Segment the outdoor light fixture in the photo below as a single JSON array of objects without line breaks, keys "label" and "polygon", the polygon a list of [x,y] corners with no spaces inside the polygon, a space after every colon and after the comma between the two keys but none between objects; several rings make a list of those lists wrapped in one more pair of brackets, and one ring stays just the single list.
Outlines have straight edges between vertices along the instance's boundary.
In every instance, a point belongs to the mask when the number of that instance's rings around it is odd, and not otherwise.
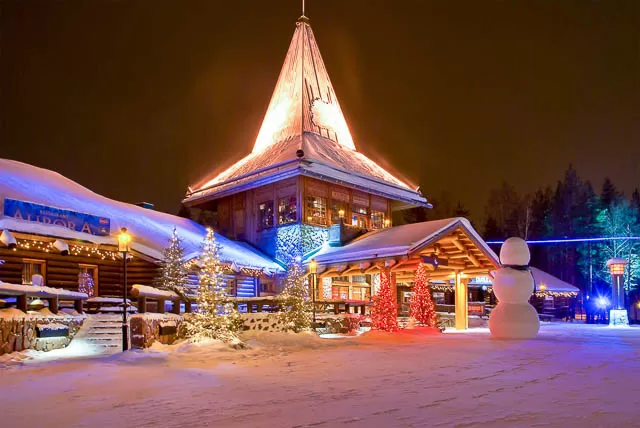
[{"label": "outdoor light fixture", "polygon": [[127,304],[127,257],[132,239],[126,228],[123,227],[118,235],[118,250],[122,253],[123,263],[123,313],[122,336],[122,347],[123,351],[127,351],[129,347],[128,344]]},{"label": "outdoor light fixture", "polygon": [[607,308],[609,305],[609,301],[607,298],[603,297],[598,297],[600,298],[597,298],[596,302],[599,308]]},{"label": "outdoor light fixture", "polygon": [[387,218],[384,222],[385,227],[388,228],[390,225],[391,221],[388,219]]},{"label": "outdoor light fixture", "polygon": [[623,283],[624,279],[625,268],[628,264],[627,259],[615,258],[607,260],[606,265],[609,269],[612,279],[612,306],[609,315],[609,326],[616,326],[620,325],[627,326],[629,324],[627,311],[625,305],[625,295]]},{"label": "outdoor light fixture", "polygon": [[546,291],[547,286],[545,286],[547,285],[543,283],[541,284],[540,285],[539,290],[542,292]]},{"label": "outdoor light fixture", "polygon": [[65,256],[69,254],[69,247],[67,243],[58,239],[53,242],[54,249],[55,248],[59,251],[61,255]]},{"label": "outdoor light fixture", "polygon": [[309,264],[309,272],[311,276],[312,286],[312,294],[313,316],[313,322],[315,327],[316,319],[316,306],[315,302],[316,298],[316,289],[317,267],[317,262],[312,259]]},{"label": "outdoor light fixture", "polygon": [[344,218],[345,212],[343,209],[341,209],[338,211],[338,215],[341,220]]}]

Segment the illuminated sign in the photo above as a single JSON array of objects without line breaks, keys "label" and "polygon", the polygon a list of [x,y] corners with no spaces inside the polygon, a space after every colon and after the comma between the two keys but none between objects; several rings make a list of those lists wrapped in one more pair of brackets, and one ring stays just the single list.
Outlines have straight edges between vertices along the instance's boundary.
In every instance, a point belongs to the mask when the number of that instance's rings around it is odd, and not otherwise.
[{"label": "illuminated sign", "polygon": [[109,236],[110,232],[110,220],[106,218],[38,204],[34,203],[5,198],[4,203],[4,216],[27,222],[58,226],[79,232],[99,236]]}]

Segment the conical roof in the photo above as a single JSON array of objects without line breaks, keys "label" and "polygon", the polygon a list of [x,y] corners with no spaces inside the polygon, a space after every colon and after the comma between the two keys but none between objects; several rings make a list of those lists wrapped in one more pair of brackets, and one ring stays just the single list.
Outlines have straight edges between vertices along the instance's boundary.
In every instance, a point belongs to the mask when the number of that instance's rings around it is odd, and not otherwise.
[{"label": "conical roof", "polygon": [[223,172],[190,188],[184,202],[214,199],[296,175],[312,176],[417,205],[426,205],[426,200],[421,194],[361,153],[357,151],[317,44],[311,27],[307,18],[303,16],[297,22],[294,34],[260,130],[251,153]]}]

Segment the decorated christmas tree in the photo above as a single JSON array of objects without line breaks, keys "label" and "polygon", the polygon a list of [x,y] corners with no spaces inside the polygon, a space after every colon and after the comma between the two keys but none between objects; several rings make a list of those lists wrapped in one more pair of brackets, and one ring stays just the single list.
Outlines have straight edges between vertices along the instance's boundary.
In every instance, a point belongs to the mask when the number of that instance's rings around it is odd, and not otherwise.
[{"label": "decorated christmas tree", "polygon": [[[78,291],[87,294],[88,297],[95,297],[95,285],[94,280],[92,275],[86,272],[84,272],[79,274],[79,284]],[[2,264],[1,262],[0,260],[0,264]]]},{"label": "decorated christmas tree", "polygon": [[169,241],[169,245],[163,251],[163,259],[160,263],[160,275],[155,284],[158,288],[169,291],[173,291],[186,301],[186,286],[188,283],[188,271],[185,265],[184,256],[184,249],[181,245],[181,241],[178,235],[175,227],[173,233]]},{"label": "decorated christmas tree", "polygon": [[294,260],[289,264],[285,281],[284,289],[280,296],[281,302],[285,310],[283,314],[283,319],[290,329],[296,332],[299,332],[309,328],[311,324],[310,313],[312,309],[309,299],[309,291],[307,281],[303,270],[299,260]]},{"label": "decorated christmas tree", "polygon": [[373,304],[371,317],[372,321],[372,327],[380,330],[392,332],[398,330],[397,311],[397,306],[391,286],[390,276],[389,272],[382,271],[380,275],[380,288],[378,294],[373,297]]},{"label": "decorated christmas tree", "polygon": [[236,334],[242,326],[242,321],[239,314],[228,297],[223,276],[223,266],[219,258],[219,247],[215,240],[214,230],[209,229],[202,245],[202,251],[199,261],[200,270],[199,275],[199,283],[197,295],[197,312],[190,317],[185,318],[187,336],[195,340],[214,339],[231,342],[238,340]]},{"label": "decorated christmas tree", "polygon": [[414,287],[414,294],[411,299],[410,306],[410,317],[414,319],[419,323],[425,326],[435,327],[437,322],[437,315],[435,309],[435,305],[431,297],[426,270],[423,264],[420,263],[416,272]]}]

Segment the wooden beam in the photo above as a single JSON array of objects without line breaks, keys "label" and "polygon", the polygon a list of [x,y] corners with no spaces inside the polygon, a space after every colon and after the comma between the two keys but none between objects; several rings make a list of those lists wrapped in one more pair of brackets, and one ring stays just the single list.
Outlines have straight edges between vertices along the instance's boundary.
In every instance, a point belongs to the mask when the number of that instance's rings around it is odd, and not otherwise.
[{"label": "wooden beam", "polygon": [[407,259],[400,262],[391,268],[392,272],[400,270],[410,269],[417,269],[418,264],[420,263],[420,259]]},{"label": "wooden beam", "polygon": [[380,266],[377,264],[375,264],[366,269],[364,271],[365,274],[370,274],[380,269]]},{"label": "wooden beam", "polygon": [[330,276],[332,274],[337,272],[337,268],[333,267],[329,268],[321,274],[317,276],[320,278],[324,278]]}]

